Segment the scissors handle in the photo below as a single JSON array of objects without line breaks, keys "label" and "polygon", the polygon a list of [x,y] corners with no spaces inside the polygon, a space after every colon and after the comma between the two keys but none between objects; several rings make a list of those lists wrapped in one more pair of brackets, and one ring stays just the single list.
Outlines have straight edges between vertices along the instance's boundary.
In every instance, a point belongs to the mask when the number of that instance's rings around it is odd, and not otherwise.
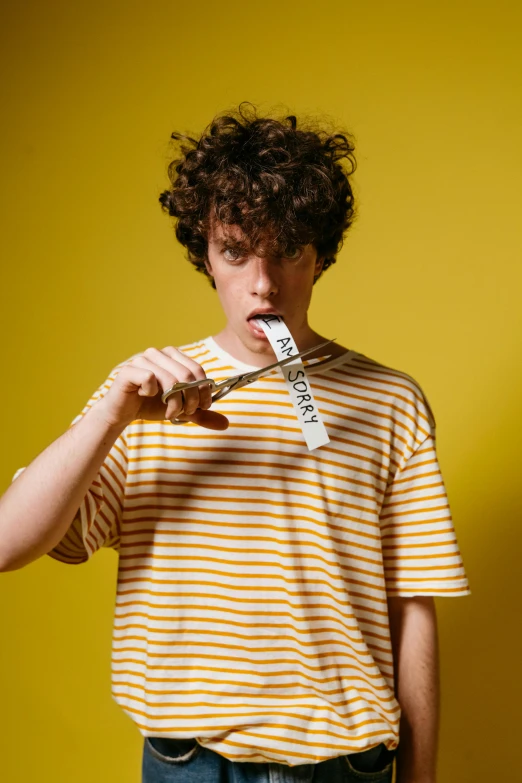
[{"label": "scissors handle", "polygon": [[178,392],[181,392],[187,389],[194,388],[204,385],[210,385],[212,392],[216,391],[219,387],[213,379],[209,378],[201,379],[192,382],[185,383],[181,382],[178,382],[164,392],[161,398],[163,403],[165,403],[169,397]]}]

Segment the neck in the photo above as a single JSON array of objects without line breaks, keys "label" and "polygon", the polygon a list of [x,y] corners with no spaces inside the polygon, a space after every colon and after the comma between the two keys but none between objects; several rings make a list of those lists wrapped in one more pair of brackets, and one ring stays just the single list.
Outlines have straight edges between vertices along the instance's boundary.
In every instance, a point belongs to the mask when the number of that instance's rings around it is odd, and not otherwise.
[{"label": "neck", "polygon": [[[219,347],[231,355],[238,362],[256,367],[263,367],[278,360],[268,341],[251,338],[242,339],[227,325],[221,332],[213,337]],[[307,325],[299,334],[293,334],[296,345],[299,351],[303,351],[321,343],[328,339],[316,332]],[[328,356],[336,356],[346,352],[345,348],[336,344],[330,344],[325,350]]]}]

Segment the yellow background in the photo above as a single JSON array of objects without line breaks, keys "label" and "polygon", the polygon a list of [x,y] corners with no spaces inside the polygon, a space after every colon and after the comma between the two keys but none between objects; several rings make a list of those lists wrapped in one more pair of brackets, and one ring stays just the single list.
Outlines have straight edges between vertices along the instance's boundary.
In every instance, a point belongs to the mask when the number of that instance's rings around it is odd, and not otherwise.
[{"label": "yellow background", "polygon": [[[438,599],[443,681],[440,783],[462,783],[508,779],[520,767],[521,635],[520,611],[521,489],[521,149],[521,9],[515,1],[371,2],[156,2],[23,0],[4,5],[0,30],[2,133],[2,456],[0,489],[66,428],[114,365],[146,347],[182,344],[219,331],[223,322],[215,292],[188,264],[157,201],[165,179],[172,130],[200,132],[216,113],[249,99],[263,111],[280,107],[294,113],[322,114],[356,134],[358,165],[355,181],[359,215],[336,264],[316,286],[310,319],[315,328],[368,356],[414,375],[423,387],[437,418],[439,455],[472,593],[467,599]],[[69,567],[45,557],[20,571],[0,575],[1,774],[8,783],[49,780],[55,783],[140,782],[141,736],[110,696],[110,643],[117,559],[113,552],[102,551],[87,566]]]}]

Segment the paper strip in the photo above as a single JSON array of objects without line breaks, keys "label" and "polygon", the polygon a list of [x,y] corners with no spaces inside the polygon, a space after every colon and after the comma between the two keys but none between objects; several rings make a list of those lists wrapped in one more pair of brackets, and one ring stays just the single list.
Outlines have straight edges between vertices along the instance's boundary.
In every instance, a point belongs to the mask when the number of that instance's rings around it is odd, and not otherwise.
[{"label": "paper strip", "polygon": [[[309,450],[311,451],[329,443],[329,437],[312,394],[311,388],[303,364],[299,358],[280,368],[283,373],[297,417]],[[290,332],[282,319],[277,316],[267,315],[256,319],[260,324],[276,355],[278,360],[285,359],[299,352]]]}]

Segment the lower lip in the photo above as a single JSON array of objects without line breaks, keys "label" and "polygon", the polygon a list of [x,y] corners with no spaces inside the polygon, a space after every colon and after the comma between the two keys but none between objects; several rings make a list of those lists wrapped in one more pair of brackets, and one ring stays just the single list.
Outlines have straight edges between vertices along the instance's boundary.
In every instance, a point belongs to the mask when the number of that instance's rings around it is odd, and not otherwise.
[{"label": "lower lip", "polygon": [[268,339],[265,334],[257,318],[254,318],[247,321],[248,326],[249,330],[253,336],[257,338],[268,342]]}]

